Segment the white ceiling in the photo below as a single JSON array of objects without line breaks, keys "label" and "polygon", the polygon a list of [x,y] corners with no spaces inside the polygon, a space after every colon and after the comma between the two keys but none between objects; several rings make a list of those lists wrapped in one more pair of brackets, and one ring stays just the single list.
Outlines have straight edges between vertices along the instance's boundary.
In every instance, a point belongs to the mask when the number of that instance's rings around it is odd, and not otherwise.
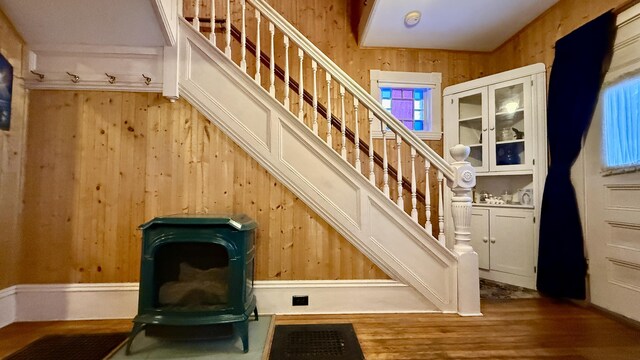
[{"label": "white ceiling", "polygon": [[[360,38],[360,45],[364,47],[391,47],[440,49],[474,51],[492,51],[557,2],[559,0],[375,0],[372,5],[371,12]],[[416,9],[422,13],[421,21],[413,27],[409,28],[404,25],[404,18],[407,13]]]},{"label": "white ceiling", "polygon": [[0,0],[0,8],[9,18],[20,34],[28,44],[71,44],[94,45],[151,46],[164,46],[164,39],[150,0]]}]

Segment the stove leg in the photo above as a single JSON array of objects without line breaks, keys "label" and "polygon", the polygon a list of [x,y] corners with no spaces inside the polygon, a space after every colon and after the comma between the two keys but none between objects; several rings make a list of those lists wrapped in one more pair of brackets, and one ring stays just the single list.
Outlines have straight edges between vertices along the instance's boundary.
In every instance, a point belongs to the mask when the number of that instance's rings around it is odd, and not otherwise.
[{"label": "stove leg", "polygon": [[128,338],[125,353],[126,355],[130,355],[131,351],[130,352],[130,348],[134,339],[137,335],[139,333],[143,330],[145,329],[146,325],[145,323],[134,323],[133,329],[132,329],[131,333]]},{"label": "stove leg", "polygon": [[236,331],[240,336],[242,341],[244,354],[245,353],[247,353],[249,349],[248,338],[248,321],[240,321],[242,322],[237,322],[233,324],[233,325],[236,330]]},{"label": "stove leg", "polygon": [[258,321],[258,314],[257,305],[254,309],[255,322],[256,321]]}]

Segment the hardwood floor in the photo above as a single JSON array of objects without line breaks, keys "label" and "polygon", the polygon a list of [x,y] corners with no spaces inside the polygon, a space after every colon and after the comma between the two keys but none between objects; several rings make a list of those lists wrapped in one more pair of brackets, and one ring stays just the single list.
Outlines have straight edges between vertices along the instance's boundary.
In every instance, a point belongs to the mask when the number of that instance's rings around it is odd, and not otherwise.
[{"label": "hardwood floor", "polygon": [[[330,315],[278,316],[275,324],[324,323],[352,322],[367,360],[384,359],[613,359],[640,359],[640,330],[612,319],[593,309],[581,307],[571,303],[542,299],[525,299],[502,301],[482,301],[483,317],[461,317],[457,315],[425,314]],[[55,333],[110,332],[130,330],[130,320],[104,320],[97,321],[42,322],[38,323],[16,323],[0,329],[0,358],[5,356],[43,335]]]}]

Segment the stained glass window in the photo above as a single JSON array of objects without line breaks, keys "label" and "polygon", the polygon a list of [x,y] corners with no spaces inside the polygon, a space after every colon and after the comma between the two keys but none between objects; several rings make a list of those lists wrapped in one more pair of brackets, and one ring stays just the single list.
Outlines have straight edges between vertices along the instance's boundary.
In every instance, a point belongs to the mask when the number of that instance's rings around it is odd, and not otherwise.
[{"label": "stained glass window", "polygon": [[426,130],[430,126],[425,126],[425,122],[429,123],[425,111],[427,107],[424,101],[430,97],[429,93],[431,89],[427,88],[380,88],[382,106],[404,124],[410,130],[422,131]]}]

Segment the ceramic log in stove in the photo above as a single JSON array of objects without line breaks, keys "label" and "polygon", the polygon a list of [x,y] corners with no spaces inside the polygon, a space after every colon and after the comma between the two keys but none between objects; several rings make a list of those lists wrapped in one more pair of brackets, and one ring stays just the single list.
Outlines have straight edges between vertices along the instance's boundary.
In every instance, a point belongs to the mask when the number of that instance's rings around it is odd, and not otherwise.
[{"label": "ceramic log in stove", "polygon": [[241,337],[244,352],[248,352],[248,320],[252,312],[258,317],[253,286],[256,222],[244,215],[222,216],[200,215],[174,215],[155,218],[140,226],[143,234],[138,310],[125,352],[130,353],[131,344],[138,333],[145,329],[149,332],[153,328],[179,327],[192,329],[221,324],[232,324],[234,330]]}]

